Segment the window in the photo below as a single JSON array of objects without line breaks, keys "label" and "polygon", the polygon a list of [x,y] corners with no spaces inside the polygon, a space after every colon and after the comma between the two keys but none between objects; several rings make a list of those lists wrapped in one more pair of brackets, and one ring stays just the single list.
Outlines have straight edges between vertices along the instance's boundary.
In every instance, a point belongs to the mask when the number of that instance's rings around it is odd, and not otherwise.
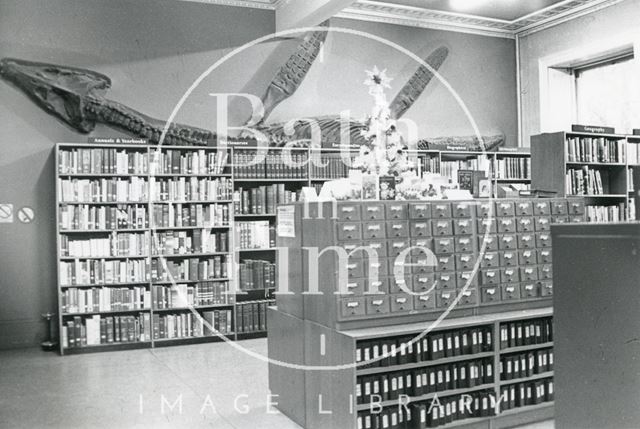
[{"label": "window", "polygon": [[628,52],[618,56],[584,65],[571,67],[575,78],[575,108],[577,123],[592,125],[605,125],[615,127],[617,133],[631,133],[633,128],[640,128],[640,76],[633,58],[633,53]]}]

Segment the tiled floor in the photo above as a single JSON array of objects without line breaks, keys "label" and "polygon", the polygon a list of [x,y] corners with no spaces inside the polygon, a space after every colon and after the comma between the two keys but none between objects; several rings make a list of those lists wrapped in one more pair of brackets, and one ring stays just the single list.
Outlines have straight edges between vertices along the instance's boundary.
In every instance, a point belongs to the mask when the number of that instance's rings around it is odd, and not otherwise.
[{"label": "tiled floor", "polygon": [[[61,357],[53,353],[45,353],[36,349],[0,351],[0,428],[166,428],[212,428],[291,429],[300,427],[280,413],[269,414],[267,364],[223,343],[69,356]],[[262,354],[266,354],[266,339],[242,341],[242,346]],[[553,429],[553,421],[527,427],[527,429]]]}]

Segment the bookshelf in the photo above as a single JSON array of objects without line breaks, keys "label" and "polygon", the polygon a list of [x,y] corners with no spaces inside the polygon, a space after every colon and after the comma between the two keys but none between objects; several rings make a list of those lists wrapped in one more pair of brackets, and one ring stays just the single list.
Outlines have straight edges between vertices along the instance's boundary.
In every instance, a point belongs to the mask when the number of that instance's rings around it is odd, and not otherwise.
[{"label": "bookshelf", "polygon": [[[372,428],[395,427],[386,423],[412,420],[406,427],[512,427],[553,417],[552,246],[549,229],[552,222],[585,222],[584,203],[581,199],[549,199],[500,199],[493,201],[339,201],[334,212],[330,204],[311,206],[305,216],[302,204],[293,204],[295,237],[277,237],[278,245],[289,248],[289,290],[295,294],[276,296],[277,307],[268,309],[269,357],[289,364],[342,367],[331,372],[293,369],[270,363],[270,390],[279,396],[279,409],[303,427],[365,427]],[[301,294],[312,289],[312,265],[302,248],[323,249],[340,247],[353,253],[346,263],[346,280],[339,279],[341,261],[333,251],[318,258],[318,294]],[[459,400],[467,395],[473,398],[473,412],[460,413]],[[400,415],[404,408],[397,403],[404,394],[411,398],[410,413]],[[359,246],[375,249],[379,259],[374,263]],[[444,405],[432,414],[426,413],[436,396]],[[421,246],[432,251],[436,260],[429,262],[422,250],[408,246]],[[490,404],[504,394],[506,399],[497,413]],[[377,270],[378,293],[368,290],[377,283],[371,277],[370,269]],[[382,413],[370,413],[371,400],[382,407]],[[410,340],[429,328],[438,320],[434,328],[410,344]],[[408,295],[400,283],[421,296]],[[400,254],[407,256],[403,264],[395,259]],[[335,295],[345,287],[351,293]],[[395,279],[398,272],[405,274],[401,280]],[[479,258],[478,271],[472,271]],[[379,361],[363,363],[377,357]],[[442,321],[444,310],[450,310]]]},{"label": "bookshelf", "polygon": [[629,191],[633,187],[629,180],[634,167],[629,164],[629,148],[631,141],[627,136],[614,134],[597,134],[585,132],[558,132],[531,136],[532,164],[532,189],[555,192],[555,196],[564,197],[578,196],[586,199],[587,222],[615,222],[635,219],[635,209],[630,202]]}]

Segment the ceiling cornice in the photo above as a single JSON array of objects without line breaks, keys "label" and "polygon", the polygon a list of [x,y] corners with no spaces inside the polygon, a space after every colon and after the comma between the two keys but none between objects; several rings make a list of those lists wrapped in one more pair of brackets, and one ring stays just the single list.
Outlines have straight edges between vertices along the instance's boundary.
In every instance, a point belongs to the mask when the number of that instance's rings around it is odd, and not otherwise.
[{"label": "ceiling cornice", "polygon": [[[415,27],[426,28],[513,39],[517,36],[525,36],[577,18],[613,5],[625,0],[565,0],[535,12],[510,21],[451,12],[439,11],[374,0],[356,0],[353,4],[335,15],[336,17],[373,22],[386,23]],[[179,0],[194,2],[271,10],[276,10],[285,3],[293,0]]]}]

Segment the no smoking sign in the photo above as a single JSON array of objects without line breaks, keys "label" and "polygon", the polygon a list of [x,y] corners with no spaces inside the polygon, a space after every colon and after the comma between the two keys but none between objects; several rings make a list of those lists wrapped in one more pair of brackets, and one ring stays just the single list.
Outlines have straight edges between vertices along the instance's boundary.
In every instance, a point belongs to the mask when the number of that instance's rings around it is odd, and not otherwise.
[{"label": "no smoking sign", "polygon": [[13,206],[13,204],[0,203],[0,223],[13,223],[14,219]]},{"label": "no smoking sign", "polygon": [[35,217],[35,214],[33,209],[29,207],[23,207],[18,211],[17,216],[20,221],[21,222],[26,224],[31,223],[32,223]]}]

